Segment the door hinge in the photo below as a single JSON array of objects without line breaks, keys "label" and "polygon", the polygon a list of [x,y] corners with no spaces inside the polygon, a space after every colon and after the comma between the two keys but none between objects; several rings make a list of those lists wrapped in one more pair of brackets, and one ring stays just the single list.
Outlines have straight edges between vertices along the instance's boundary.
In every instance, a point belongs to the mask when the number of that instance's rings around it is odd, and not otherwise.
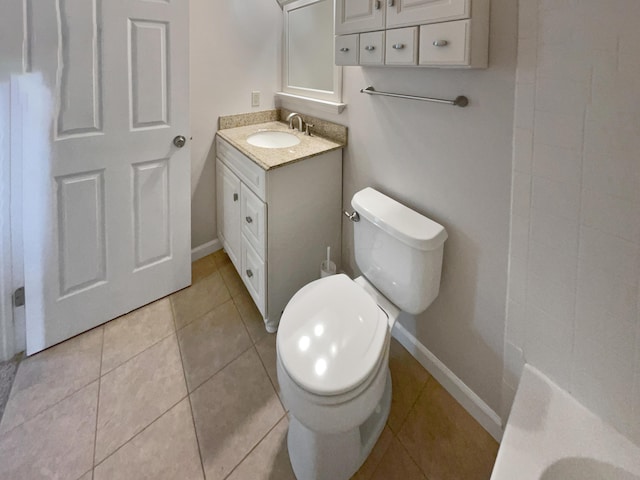
[{"label": "door hinge", "polygon": [[25,305],[25,289],[24,287],[20,287],[14,291],[13,298],[14,307],[20,307]]}]

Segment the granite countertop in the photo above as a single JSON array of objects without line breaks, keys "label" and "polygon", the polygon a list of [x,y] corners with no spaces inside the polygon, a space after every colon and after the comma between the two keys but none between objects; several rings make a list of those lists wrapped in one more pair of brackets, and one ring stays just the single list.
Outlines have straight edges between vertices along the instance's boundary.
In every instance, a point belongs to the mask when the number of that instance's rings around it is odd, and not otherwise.
[{"label": "granite countertop", "polygon": [[[276,168],[292,162],[298,161],[344,147],[345,143],[339,143],[316,135],[307,136],[295,129],[289,129],[288,124],[277,121],[268,122],[218,130],[218,135],[265,170]],[[259,131],[282,131],[293,134],[300,139],[300,143],[292,147],[278,148],[264,148],[251,145],[246,140],[248,136]]]}]

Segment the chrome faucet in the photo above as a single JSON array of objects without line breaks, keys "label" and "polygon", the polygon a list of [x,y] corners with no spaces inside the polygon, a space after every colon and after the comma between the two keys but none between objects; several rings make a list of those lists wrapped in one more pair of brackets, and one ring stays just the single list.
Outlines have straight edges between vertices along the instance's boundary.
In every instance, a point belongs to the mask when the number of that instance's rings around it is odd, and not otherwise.
[{"label": "chrome faucet", "polygon": [[289,122],[289,128],[292,129],[294,128],[293,123],[296,118],[298,121],[298,125],[297,127],[298,131],[302,133],[303,129],[303,122],[302,118],[300,114],[295,112],[291,112],[287,117],[287,121]]}]

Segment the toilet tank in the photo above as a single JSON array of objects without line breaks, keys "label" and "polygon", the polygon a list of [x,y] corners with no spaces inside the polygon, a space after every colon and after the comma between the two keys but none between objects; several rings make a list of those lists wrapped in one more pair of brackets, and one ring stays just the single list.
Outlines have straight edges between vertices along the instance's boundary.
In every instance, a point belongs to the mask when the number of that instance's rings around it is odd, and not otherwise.
[{"label": "toilet tank", "polygon": [[422,313],[438,295],[441,277],[444,242],[448,238],[444,227],[372,188],[368,187],[354,194],[351,204],[359,215],[360,220],[354,223],[354,238],[355,260],[363,275],[372,284],[393,303],[402,310],[412,314]]}]

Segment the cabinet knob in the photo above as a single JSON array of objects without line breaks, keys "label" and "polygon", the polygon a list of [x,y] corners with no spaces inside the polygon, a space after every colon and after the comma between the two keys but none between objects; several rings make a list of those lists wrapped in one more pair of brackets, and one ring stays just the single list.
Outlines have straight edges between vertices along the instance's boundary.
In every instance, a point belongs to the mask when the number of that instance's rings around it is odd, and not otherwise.
[{"label": "cabinet knob", "polygon": [[373,51],[375,48],[375,46],[369,45],[368,45],[364,47],[365,49],[365,50],[369,51]]},{"label": "cabinet knob", "polygon": [[388,5],[389,7],[393,7],[395,2],[394,0],[388,0]]},{"label": "cabinet knob", "polygon": [[345,47],[340,48],[340,51],[343,52],[348,52],[349,50],[349,48]]},{"label": "cabinet knob", "polygon": [[374,4],[375,6],[373,7],[377,10],[379,10],[381,7],[380,0],[376,0]]},{"label": "cabinet knob", "polygon": [[233,195],[233,199],[234,203],[236,201],[238,201],[238,195],[239,194],[235,193]]},{"label": "cabinet knob", "polygon": [[392,48],[398,50],[402,49],[406,46],[405,45],[401,43],[397,43],[393,45]]},{"label": "cabinet knob", "polygon": [[250,224],[251,223],[253,222],[253,219],[249,216],[246,217],[246,222]]},{"label": "cabinet knob", "polygon": [[448,45],[449,42],[446,40],[436,40],[431,44],[436,47],[443,47],[447,45]]},{"label": "cabinet knob", "polygon": [[246,272],[247,277],[249,277],[249,278],[253,277],[253,272],[249,269],[247,269]]}]

